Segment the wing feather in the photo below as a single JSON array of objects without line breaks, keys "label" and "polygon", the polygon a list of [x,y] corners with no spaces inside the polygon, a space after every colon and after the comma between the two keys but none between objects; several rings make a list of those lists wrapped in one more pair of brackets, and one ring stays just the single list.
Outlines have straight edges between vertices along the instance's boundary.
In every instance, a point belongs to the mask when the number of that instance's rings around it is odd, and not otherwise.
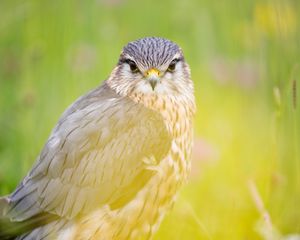
[{"label": "wing feather", "polygon": [[9,198],[10,208],[8,215],[12,220],[20,221],[32,218],[36,215],[41,213],[57,215],[61,217],[72,218],[106,204],[112,207],[119,207],[129,201],[142,187],[154,173],[146,169],[143,159],[155,157],[156,162],[161,161],[168,152],[171,144],[171,139],[165,127],[162,117],[158,114],[126,98],[118,96],[104,85],[76,101],[63,115],[52,132],[35,165],[16,190]]}]

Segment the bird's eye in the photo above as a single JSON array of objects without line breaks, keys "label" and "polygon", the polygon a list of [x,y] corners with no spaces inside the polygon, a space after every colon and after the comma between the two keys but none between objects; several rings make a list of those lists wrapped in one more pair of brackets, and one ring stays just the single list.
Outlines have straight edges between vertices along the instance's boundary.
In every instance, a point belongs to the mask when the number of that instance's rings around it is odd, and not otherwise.
[{"label": "bird's eye", "polygon": [[127,60],[125,62],[129,65],[132,72],[135,73],[139,71],[139,70],[135,62],[129,59],[125,59]]},{"label": "bird's eye", "polygon": [[174,72],[176,67],[176,65],[179,60],[180,59],[173,59],[169,65],[167,70],[170,72]]}]

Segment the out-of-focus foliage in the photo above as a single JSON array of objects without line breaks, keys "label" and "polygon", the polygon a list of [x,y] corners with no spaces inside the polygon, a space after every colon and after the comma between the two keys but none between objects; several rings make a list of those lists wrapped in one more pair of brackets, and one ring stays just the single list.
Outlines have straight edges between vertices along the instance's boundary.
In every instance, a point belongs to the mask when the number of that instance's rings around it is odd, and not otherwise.
[{"label": "out-of-focus foliage", "polygon": [[300,82],[300,2],[295,0],[245,0],[211,1],[205,0],[173,1],[103,0],[86,1],[32,0],[23,1],[1,0],[0,5],[0,194],[9,194],[30,168],[62,111],[79,96],[97,85],[107,77],[116,63],[122,46],[129,41],[146,36],[162,36],[173,40],[181,46],[192,69],[198,108],[195,124],[195,145],[191,178],[180,194],[173,210],[165,219],[155,239],[271,239],[270,234],[277,237],[300,233],[300,128],[299,90]]}]

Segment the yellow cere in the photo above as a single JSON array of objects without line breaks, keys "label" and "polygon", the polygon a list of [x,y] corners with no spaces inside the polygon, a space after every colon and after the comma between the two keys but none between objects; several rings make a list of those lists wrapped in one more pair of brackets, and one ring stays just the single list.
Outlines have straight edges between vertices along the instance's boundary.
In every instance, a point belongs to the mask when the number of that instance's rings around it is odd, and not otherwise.
[{"label": "yellow cere", "polygon": [[147,77],[155,75],[153,76],[160,76],[160,71],[154,68],[149,69],[147,72],[146,70],[146,75]]}]

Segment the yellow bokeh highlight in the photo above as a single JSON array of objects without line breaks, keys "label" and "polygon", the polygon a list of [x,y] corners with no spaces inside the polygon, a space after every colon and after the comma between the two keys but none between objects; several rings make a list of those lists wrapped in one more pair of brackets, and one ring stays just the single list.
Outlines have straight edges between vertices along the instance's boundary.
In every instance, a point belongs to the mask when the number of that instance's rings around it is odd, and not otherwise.
[{"label": "yellow bokeh highlight", "polygon": [[285,37],[295,33],[297,28],[297,18],[296,13],[292,6],[287,4],[261,3],[256,3],[254,10],[254,26],[262,32],[269,35],[281,35]]}]

